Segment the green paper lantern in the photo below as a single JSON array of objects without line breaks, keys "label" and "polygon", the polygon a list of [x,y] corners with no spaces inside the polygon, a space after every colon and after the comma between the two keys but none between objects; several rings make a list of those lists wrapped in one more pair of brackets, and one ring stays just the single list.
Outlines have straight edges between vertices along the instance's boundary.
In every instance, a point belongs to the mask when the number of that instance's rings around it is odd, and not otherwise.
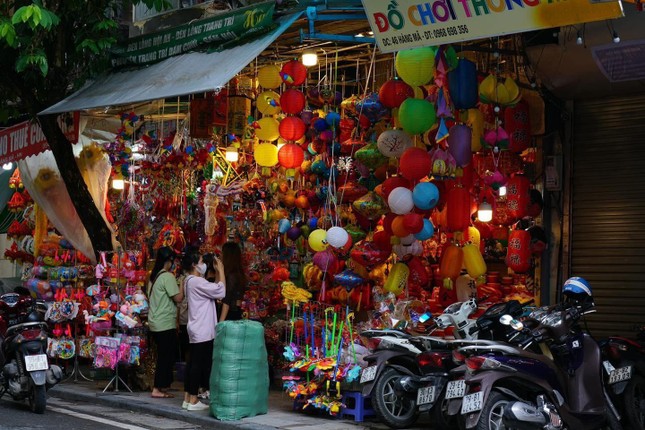
[{"label": "green paper lantern", "polygon": [[430,47],[422,47],[398,52],[396,56],[395,65],[396,70],[399,76],[403,81],[412,86],[421,86],[430,82],[434,75],[435,69],[435,50]]},{"label": "green paper lantern", "polygon": [[433,104],[424,99],[419,99],[409,98],[400,105],[398,116],[399,122],[404,131],[411,135],[415,135],[424,133],[432,128],[436,121],[436,113]]}]

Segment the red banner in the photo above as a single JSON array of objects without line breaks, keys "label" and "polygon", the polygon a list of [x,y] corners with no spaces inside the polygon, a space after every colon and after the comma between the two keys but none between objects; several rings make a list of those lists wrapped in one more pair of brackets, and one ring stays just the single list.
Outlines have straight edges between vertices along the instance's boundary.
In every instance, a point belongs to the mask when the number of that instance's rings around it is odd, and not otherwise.
[{"label": "red banner", "polygon": [[[19,124],[0,130],[0,165],[20,160],[32,155],[36,155],[50,148],[39,124],[30,121],[26,121]],[[78,141],[80,113],[77,112],[73,113],[63,114],[58,118],[59,126],[71,144]]]}]

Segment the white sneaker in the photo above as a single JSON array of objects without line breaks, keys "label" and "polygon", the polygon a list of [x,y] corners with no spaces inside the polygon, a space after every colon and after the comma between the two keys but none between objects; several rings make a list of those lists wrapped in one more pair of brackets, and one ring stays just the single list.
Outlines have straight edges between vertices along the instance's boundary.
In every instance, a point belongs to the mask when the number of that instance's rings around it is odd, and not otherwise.
[{"label": "white sneaker", "polygon": [[183,401],[182,404],[182,409],[187,409],[190,404],[189,402]]},{"label": "white sneaker", "polygon": [[187,409],[189,411],[195,411],[208,410],[209,408],[209,406],[203,403],[199,402],[195,404],[188,404]]},{"label": "white sneaker", "polygon": [[209,390],[207,390],[197,396],[200,399],[209,400],[210,398],[210,394]]}]

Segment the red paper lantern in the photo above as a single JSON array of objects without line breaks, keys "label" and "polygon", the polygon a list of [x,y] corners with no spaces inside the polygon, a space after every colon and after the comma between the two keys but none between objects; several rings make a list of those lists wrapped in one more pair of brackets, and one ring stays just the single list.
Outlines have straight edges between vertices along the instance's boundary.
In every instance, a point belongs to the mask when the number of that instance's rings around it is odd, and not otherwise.
[{"label": "red paper lantern", "polygon": [[531,142],[531,133],[529,105],[526,101],[522,100],[515,106],[506,108],[504,115],[504,121],[505,129],[509,136],[509,150],[516,153],[521,153],[529,147]]},{"label": "red paper lantern", "polygon": [[427,176],[430,171],[432,162],[429,153],[423,149],[414,147],[406,149],[401,157],[399,167],[402,176],[412,181],[417,181]]},{"label": "red paper lantern", "polygon": [[507,189],[507,208],[509,215],[517,219],[525,217],[528,213],[528,208],[530,201],[530,181],[525,176],[517,175],[508,180],[506,185]]},{"label": "red paper lantern", "polygon": [[287,143],[279,150],[278,155],[279,164],[283,167],[287,169],[294,169],[300,167],[300,166],[304,160],[304,152],[297,144]]},{"label": "red paper lantern", "polygon": [[460,187],[455,187],[448,192],[446,210],[447,208],[447,225],[450,230],[455,231],[463,231],[467,229],[470,224],[470,194],[466,188]]},{"label": "red paper lantern", "polygon": [[383,230],[387,235],[392,236],[394,233],[392,229],[392,225],[393,221],[397,216],[396,214],[392,213],[388,213],[383,217],[382,222]]},{"label": "red paper lantern", "polygon": [[411,234],[415,234],[419,233],[423,229],[424,225],[423,217],[419,214],[415,213],[410,213],[403,216],[403,225],[406,230]]},{"label": "red paper lantern", "polygon": [[513,230],[508,237],[508,243],[507,254],[505,262],[508,267],[517,273],[525,273],[531,268],[531,236],[529,232],[525,230]]},{"label": "red paper lantern", "polygon": [[384,83],[381,87],[378,94],[380,102],[387,108],[398,108],[405,99],[412,97],[414,97],[414,91],[412,87],[400,79],[393,79]]},{"label": "red paper lantern", "polygon": [[280,97],[280,104],[283,112],[287,114],[297,114],[301,112],[304,108],[306,103],[306,98],[303,92],[295,89],[286,89]]},{"label": "red paper lantern", "polygon": [[409,189],[411,185],[410,181],[400,176],[394,176],[385,180],[381,185],[382,192],[386,200],[392,190],[398,187],[404,187]]},{"label": "red paper lantern", "polygon": [[296,86],[301,85],[305,82],[307,75],[307,68],[300,62],[295,60],[291,60],[283,65],[281,70],[280,75],[284,83],[288,86]]},{"label": "red paper lantern", "polygon": [[300,139],[305,133],[306,127],[303,121],[299,118],[294,116],[289,116],[291,117],[286,117],[280,122],[279,127],[279,132],[281,137],[288,141],[296,141]]},{"label": "red paper lantern", "polygon": [[430,280],[431,280],[427,270],[420,257],[414,256],[406,263],[409,269],[408,282],[408,291],[411,296],[420,297],[421,289],[425,290],[429,289]]}]

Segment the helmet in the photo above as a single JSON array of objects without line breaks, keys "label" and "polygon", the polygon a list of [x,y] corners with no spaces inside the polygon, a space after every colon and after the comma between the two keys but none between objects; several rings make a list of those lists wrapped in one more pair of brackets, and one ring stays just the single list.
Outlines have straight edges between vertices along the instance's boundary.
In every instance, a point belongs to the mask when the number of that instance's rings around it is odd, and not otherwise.
[{"label": "helmet", "polygon": [[565,281],[562,292],[565,294],[586,295],[587,296],[592,297],[592,289],[590,285],[584,278],[580,277],[571,277]]}]

